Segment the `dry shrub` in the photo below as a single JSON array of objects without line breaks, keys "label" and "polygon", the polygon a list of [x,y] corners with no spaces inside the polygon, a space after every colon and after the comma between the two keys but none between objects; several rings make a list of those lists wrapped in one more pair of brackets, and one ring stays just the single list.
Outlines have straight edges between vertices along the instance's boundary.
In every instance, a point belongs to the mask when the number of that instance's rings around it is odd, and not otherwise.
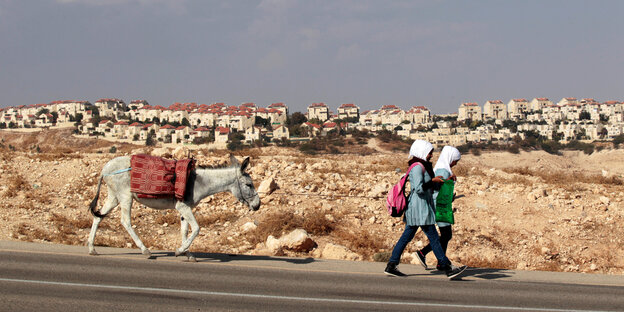
[{"label": "dry shrub", "polygon": [[[227,210],[225,211],[221,211],[215,212],[209,215],[195,215],[196,219],[200,227],[205,227],[213,224],[220,223],[231,222],[236,220],[240,217],[236,213],[232,211]],[[177,222],[177,218],[175,222],[169,223],[170,224]]]},{"label": "dry shrub", "polygon": [[496,249],[503,249],[503,245],[500,241],[495,238],[491,236],[480,234],[475,237],[480,240],[481,243],[479,244],[482,245],[489,244],[490,245]]},{"label": "dry shrub", "polygon": [[544,261],[537,264],[536,263],[535,269],[539,271],[546,271],[557,272],[562,271],[562,269],[560,263],[554,259],[544,259]]},{"label": "dry shrub", "polygon": [[54,152],[47,152],[34,154],[30,157],[42,161],[53,161],[69,159],[78,159],[82,158],[82,154],[76,153],[70,148],[55,148]]},{"label": "dry shrub", "polygon": [[289,232],[298,228],[302,228],[304,221],[302,217],[296,215],[292,212],[288,211],[280,211],[265,215],[260,221],[258,226],[255,230],[248,232],[246,238],[252,244],[256,244],[265,241],[270,234],[275,237],[279,237]]},{"label": "dry shrub", "polygon": [[77,229],[86,229],[90,228],[92,224],[92,220],[81,216],[77,219],[70,219],[65,216],[54,213],[51,214],[53,215],[49,217],[49,220],[54,223],[57,228],[61,225],[67,225]]},{"label": "dry shrub", "polygon": [[56,231],[49,231],[32,226],[25,223],[22,223],[17,226],[16,233],[25,237],[21,238],[26,241],[30,241],[41,240],[56,243],[70,245],[78,245],[82,244],[82,240],[76,233],[72,227],[61,225],[55,224]]},{"label": "dry shrub", "polygon": [[469,256],[461,259],[462,264],[466,265],[470,267],[484,268],[503,269],[516,269],[517,263],[512,259],[507,259],[503,257],[497,257],[492,260],[488,260],[484,258],[475,256]]},{"label": "dry shrub", "polygon": [[[327,219],[324,212],[320,210],[313,210],[305,213],[303,224],[303,229],[310,234],[320,236],[327,235],[336,229],[338,221],[331,221]],[[340,220],[338,219],[334,217],[335,220]]]},{"label": "dry shrub", "polygon": [[4,195],[7,197],[13,197],[17,196],[19,191],[27,191],[31,188],[27,181],[25,180],[23,176],[18,173],[8,177],[7,182],[7,189]]},{"label": "dry shrub", "polygon": [[38,203],[46,205],[50,205],[52,204],[52,200],[49,192],[40,188],[31,191],[24,194],[26,199],[29,199]]},{"label": "dry shrub", "polygon": [[350,229],[340,228],[333,231],[332,237],[348,248],[352,251],[361,255],[367,259],[372,259],[373,255],[388,247],[385,243],[385,238],[381,234],[371,233],[371,231],[364,228]]},{"label": "dry shrub", "polygon": [[585,174],[576,172],[560,171],[556,172],[552,171],[536,170],[529,169],[528,167],[514,167],[512,168],[507,168],[503,169],[504,172],[528,176],[532,176],[539,177],[545,183],[559,186],[568,191],[583,191],[584,187],[577,185],[580,183],[611,185],[619,186],[624,185],[624,180],[616,176],[606,177],[595,174]]},{"label": "dry shrub", "polygon": [[527,167],[514,167],[510,168],[503,168],[502,170],[505,172],[509,173],[522,175],[533,176],[534,174],[534,172]]},{"label": "dry shrub", "polygon": [[17,234],[25,236],[23,240],[31,242],[38,239],[41,240],[45,240],[47,237],[46,231],[44,231],[40,229],[31,227],[31,226],[25,223],[19,223],[15,231]]},{"label": "dry shrub", "polygon": [[178,213],[173,211],[164,211],[160,213],[159,213],[155,220],[156,223],[162,225],[166,223],[169,224],[173,224],[177,223],[180,217]]},{"label": "dry shrub", "polygon": [[479,176],[485,176],[485,173],[479,168],[473,167],[469,167],[463,163],[461,163],[454,167],[453,168],[453,173],[458,176],[460,177]]}]

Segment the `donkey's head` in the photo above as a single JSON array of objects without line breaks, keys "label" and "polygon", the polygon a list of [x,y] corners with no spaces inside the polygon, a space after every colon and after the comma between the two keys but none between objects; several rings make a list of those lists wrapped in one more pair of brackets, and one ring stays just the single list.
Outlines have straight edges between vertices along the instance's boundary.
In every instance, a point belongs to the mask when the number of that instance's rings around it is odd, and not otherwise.
[{"label": "donkey's head", "polygon": [[238,168],[237,173],[237,183],[235,183],[234,189],[232,192],[235,197],[242,203],[247,205],[251,210],[258,210],[260,206],[260,198],[255,188],[252,180],[250,176],[246,171],[247,168],[250,162],[250,158],[246,157],[241,164],[233,155],[230,155],[231,165]]}]

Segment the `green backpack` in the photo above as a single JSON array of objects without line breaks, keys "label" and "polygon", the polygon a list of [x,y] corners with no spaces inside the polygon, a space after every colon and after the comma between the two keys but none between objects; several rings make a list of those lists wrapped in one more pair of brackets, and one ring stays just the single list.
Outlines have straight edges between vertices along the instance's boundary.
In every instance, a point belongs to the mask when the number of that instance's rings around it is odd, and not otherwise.
[{"label": "green backpack", "polygon": [[436,222],[444,222],[454,224],[454,219],[452,205],[453,198],[454,192],[454,181],[450,179],[444,182],[437,196],[436,201]]}]

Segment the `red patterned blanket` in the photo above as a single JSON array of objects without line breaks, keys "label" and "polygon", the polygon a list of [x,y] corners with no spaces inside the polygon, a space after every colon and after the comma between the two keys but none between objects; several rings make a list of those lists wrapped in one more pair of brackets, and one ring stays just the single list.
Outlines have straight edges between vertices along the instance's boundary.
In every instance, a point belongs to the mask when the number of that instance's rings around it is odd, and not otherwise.
[{"label": "red patterned blanket", "polygon": [[138,154],[131,157],[131,192],[137,193],[137,197],[142,198],[153,198],[174,197],[179,200],[183,200],[185,195],[187,179],[194,166],[194,160],[190,159],[178,160],[170,160],[145,154]]}]

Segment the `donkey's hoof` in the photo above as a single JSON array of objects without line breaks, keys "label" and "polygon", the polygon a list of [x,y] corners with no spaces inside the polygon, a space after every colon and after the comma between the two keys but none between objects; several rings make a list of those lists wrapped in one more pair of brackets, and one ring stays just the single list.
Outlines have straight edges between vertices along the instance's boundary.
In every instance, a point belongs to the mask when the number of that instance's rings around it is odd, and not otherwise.
[{"label": "donkey's hoof", "polygon": [[142,254],[148,257],[148,258],[152,256],[151,251],[150,253],[149,249],[146,249],[142,251]]},{"label": "donkey's hoof", "polygon": [[188,249],[185,250],[177,249],[176,248],[175,255],[177,257],[183,254],[188,255]]},{"label": "donkey's hoof", "polygon": [[188,262],[197,262],[197,260],[194,255],[193,255],[189,253],[187,253]]},{"label": "donkey's hoof", "polygon": [[89,253],[89,255],[95,255],[93,256],[99,255],[95,250],[90,250]]}]

